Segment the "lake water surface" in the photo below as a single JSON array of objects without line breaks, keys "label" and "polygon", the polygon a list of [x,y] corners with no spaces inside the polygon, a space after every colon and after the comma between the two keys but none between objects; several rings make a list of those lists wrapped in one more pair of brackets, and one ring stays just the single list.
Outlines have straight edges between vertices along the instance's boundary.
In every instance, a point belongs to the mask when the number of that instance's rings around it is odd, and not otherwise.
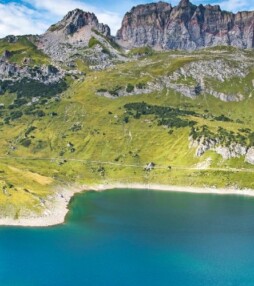
[{"label": "lake water surface", "polygon": [[207,195],[139,190],[113,190],[102,192],[90,192],[76,195],[70,205],[70,211],[64,225],[44,229],[26,228],[0,227],[0,286],[70,286],[74,285],[95,286],[171,286],[180,285],[184,286],[235,285],[254,286],[254,198],[231,196]]}]

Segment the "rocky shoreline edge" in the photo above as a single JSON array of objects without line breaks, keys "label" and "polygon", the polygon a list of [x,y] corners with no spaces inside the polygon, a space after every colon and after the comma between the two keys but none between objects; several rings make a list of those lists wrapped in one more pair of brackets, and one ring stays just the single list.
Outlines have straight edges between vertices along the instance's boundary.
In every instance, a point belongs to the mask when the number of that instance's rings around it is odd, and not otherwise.
[{"label": "rocky shoreline edge", "polygon": [[0,218],[0,226],[34,227],[47,227],[59,225],[65,223],[65,218],[69,210],[69,204],[73,196],[78,193],[89,191],[103,191],[113,189],[125,189],[142,190],[161,191],[178,192],[198,194],[230,195],[245,196],[254,197],[254,190],[250,189],[225,188],[199,187],[175,186],[171,185],[149,184],[131,183],[127,184],[121,183],[110,183],[106,184],[74,186],[58,187],[54,200],[50,202],[49,210],[40,216],[34,216],[21,218],[17,219],[5,217],[6,218]]}]

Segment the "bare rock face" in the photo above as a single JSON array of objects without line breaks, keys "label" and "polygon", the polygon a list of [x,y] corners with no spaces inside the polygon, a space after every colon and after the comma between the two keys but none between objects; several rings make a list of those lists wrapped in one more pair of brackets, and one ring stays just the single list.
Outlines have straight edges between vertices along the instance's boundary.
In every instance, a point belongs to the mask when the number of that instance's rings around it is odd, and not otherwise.
[{"label": "bare rock face", "polygon": [[254,165],[254,147],[253,147],[249,148],[249,149],[246,155],[245,160],[247,162],[253,165]]},{"label": "bare rock face", "polygon": [[234,143],[229,146],[230,147],[220,146],[216,147],[215,152],[216,150],[216,153],[221,155],[224,160],[227,160],[231,158],[238,158],[242,156],[246,155],[247,149],[246,147],[239,144]]},{"label": "bare rock face", "polygon": [[159,49],[171,49],[194,50],[201,48],[222,45],[234,46],[241,48],[254,48],[254,11],[250,12],[239,12],[236,14],[220,10],[220,6],[202,5],[196,6],[189,2],[189,0],[182,0],[176,7],[172,7],[169,3],[161,2],[136,6],[129,12],[125,16],[122,22],[122,27],[118,32],[116,38],[119,44],[128,48],[148,46]]},{"label": "bare rock face", "polygon": [[110,29],[108,25],[105,25],[99,22],[95,14],[89,12],[85,12],[79,9],[71,11],[59,22],[51,26],[44,34],[39,36],[35,45],[52,59],[56,65],[64,65],[68,67],[75,68],[75,64],[76,60],[81,60],[88,65],[90,69],[96,70],[100,70],[113,65],[116,62],[125,60],[117,49],[112,46],[113,40],[110,34]]},{"label": "bare rock face", "polygon": [[[38,48],[42,50],[54,60],[54,61],[68,63],[68,62],[72,56],[79,53],[80,49],[86,48],[89,46],[89,42],[92,37],[97,38],[101,41],[107,41],[102,37],[106,37],[110,38],[110,28],[106,25],[100,23],[94,13],[85,12],[79,9],[74,10],[69,12],[61,21],[56,24],[52,25],[44,34],[40,36],[36,44]],[[99,59],[98,61],[103,61],[103,59]]]},{"label": "bare rock face", "polygon": [[71,35],[72,35],[80,30],[86,26],[89,26],[95,29],[99,32],[106,36],[110,36],[110,30],[109,26],[100,23],[94,13],[85,12],[79,9],[75,9],[75,10],[69,12],[60,22],[56,24],[51,26],[48,30],[48,32],[63,31],[66,36]]},{"label": "bare rock face", "polygon": [[[23,79],[30,79],[38,81],[47,84],[49,84],[57,82],[66,76],[64,71],[60,70],[55,67],[51,65],[44,65],[40,67],[31,67],[24,65],[20,65],[8,62],[1,59],[0,60],[0,81],[13,81],[13,82],[22,80]],[[0,92],[1,94],[1,90],[0,88]]]}]

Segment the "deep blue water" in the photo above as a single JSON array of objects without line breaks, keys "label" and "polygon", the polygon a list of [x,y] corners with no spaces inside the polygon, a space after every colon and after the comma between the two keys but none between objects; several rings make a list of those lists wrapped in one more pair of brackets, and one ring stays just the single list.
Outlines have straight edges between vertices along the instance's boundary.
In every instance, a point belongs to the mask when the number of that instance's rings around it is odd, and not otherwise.
[{"label": "deep blue water", "polygon": [[100,193],[91,192],[75,196],[70,205],[70,211],[65,225],[45,229],[0,227],[0,286],[82,285],[93,286],[158,286],[181,285],[185,286],[234,285],[254,286],[254,199],[245,197],[229,196],[203,195],[180,193],[125,190],[113,190]]}]

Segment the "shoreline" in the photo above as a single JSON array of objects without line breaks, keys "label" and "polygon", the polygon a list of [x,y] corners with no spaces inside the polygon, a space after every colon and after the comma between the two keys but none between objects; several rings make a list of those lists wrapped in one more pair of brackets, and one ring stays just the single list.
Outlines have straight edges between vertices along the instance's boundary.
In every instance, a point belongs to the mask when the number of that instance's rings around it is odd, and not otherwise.
[{"label": "shoreline", "polygon": [[108,184],[89,185],[73,186],[75,185],[63,187],[58,187],[54,198],[47,202],[47,210],[45,210],[44,214],[40,216],[36,216],[26,217],[18,219],[8,218],[0,218],[0,226],[33,227],[49,227],[64,224],[66,216],[69,211],[69,204],[74,195],[78,193],[89,191],[97,191],[99,192],[107,190],[116,189],[124,189],[143,190],[175,192],[199,194],[228,195],[246,196],[254,197],[254,190],[250,189],[242,189],[242,190],[231,188],[193,187],[176,186],[170,185],[150,184],[130,183],[132,184],[116,183],[110,183]]}]

